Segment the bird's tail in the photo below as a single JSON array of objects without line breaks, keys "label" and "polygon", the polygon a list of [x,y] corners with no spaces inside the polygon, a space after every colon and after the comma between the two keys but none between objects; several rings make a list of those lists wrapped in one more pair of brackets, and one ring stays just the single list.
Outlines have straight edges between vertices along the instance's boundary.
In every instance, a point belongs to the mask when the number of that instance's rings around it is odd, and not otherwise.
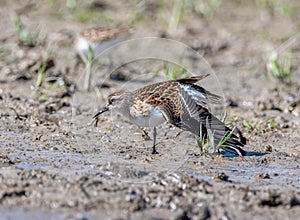
[{"label": "bird's tail", "polygon": [[199,118],[197,119],[188,115],[183,115],[179,123],[172,123],[176,126],[184,130],[189,131],[193,133],[201,139],[207,140],[210,144],[216,148],[221,149],[233,154],[240,156],[245,156],[246,152],[242,148],[245,143],[241,142],[238,137],[234,132],[234,131],[227,127],[224,122],[221,121],[210,113],[209,113],[207,109],[202,108],[199,114]]},{"label": "bird's tail", "polygon": [[[230,153],[241,156],[245,156],[246,152],[241,148],[245,144],[241,142],[238,137],[234,132],[234,129],[231,130],[230,128],[226,126],[224,122],[221,121],[214,116],[210,114],[209,113],[209,117],[206,117],[205,122],[205,126],[207,131],[206,135],[208,140],[212,145],[222,149]],[[203,123],[203,120],[200,121]]]}]

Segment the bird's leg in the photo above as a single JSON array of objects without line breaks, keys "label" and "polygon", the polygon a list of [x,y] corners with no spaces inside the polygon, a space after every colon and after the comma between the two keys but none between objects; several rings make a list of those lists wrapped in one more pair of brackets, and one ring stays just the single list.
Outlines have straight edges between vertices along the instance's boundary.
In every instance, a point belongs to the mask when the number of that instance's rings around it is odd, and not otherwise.
[{"label": "bird's leg", "polygon": [[158,154],[158,151],[157,153],[155,146],[156,148],[156,133],[157,135],[156,127],[154,127],[153,132],[153,145],[152,154]]},{"label": "bird's leg", "polygon": [[141,128],[142,133],[142,137],[143,137],[145,141],[146,139],[146,141],[151,139],[149,135],[148,134],[148,133],[145,128]]}]

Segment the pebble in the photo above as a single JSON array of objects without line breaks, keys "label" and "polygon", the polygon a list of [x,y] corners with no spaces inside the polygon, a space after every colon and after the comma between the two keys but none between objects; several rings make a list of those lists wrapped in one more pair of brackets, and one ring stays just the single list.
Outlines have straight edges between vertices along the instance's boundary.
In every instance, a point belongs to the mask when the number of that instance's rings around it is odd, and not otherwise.
[{"label": "pebble", "polygon": [[56,147],[51,147],[50,150],[53,151],[57,151],[59,149]]}]

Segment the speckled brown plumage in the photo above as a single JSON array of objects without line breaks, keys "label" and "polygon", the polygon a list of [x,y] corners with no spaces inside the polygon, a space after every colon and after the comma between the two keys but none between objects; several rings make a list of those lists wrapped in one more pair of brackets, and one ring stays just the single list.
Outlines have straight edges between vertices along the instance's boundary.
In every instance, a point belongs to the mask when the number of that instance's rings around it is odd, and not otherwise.
[{"label": "speckled brown plumage", "polygon": [[[110,95],[105,110],[116,109],[138,125],[142,127],[154,127],[154,139],[153,152],[156,152],[155,147],[155,140],[156,132],[155,127],[165,121],[172,124],[177,127],[187,131],[191,132],[197,136],[208,139],[209,134],[208,129],[213,136],[214,144],[218,146],[231,131],[227,126],[210,112],[210,104],[219,102],[219,97],[197,85],[194,84],[208,75],[203,76],[191,77],[176,80],[168,81],[154,84],[141,88],[132,92],[118,93]],[[223,143],[223,149],[229,152],[239,155],[243,155],[247,154],[241,148],[244,144],[239,141],[237,135],[231,134],[230,138]],[[97,117],[104,112],[102,108],[94,117]]]},{"label": "speckled brown plumage", "polygon": [[170,114],[174,115],[179,116],[181,109],[179,108],[180,104],[180,97],[177,96],[179,90],[179,84],[175,81],[165,83],[159,83],[150,85],[137,90],[134,93],[134,95],[131,101],[130,112],[137,115],[141,112],[144,114],[150,114],[146,111],[149,109],[149,106],[160,106],[160,107],[164,106],[171,110]]},{"label": "speckled brown plumage", "polygon": [[85,38],[89,40],[92,43],[102,42],[110,40],[117,37],[121,35],[128,34],[130,31],[130,29],[123,28],[119,29],[118,28],[100,27],[95,27],[93,28],[88,28],[84,30],[80,33],[80,36]]}]

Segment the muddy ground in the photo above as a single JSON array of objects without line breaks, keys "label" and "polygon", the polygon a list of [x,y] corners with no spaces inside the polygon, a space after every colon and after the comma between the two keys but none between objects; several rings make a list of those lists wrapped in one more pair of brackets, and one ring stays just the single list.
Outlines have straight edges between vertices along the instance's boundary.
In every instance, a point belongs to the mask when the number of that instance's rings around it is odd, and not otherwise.
[{"label": "muddy ground", "polygon": [[[300,116],[300,60],[299,13],[300,5],[298,1],[256,1],[252,3],[244,1],[208,1],[201,4],[196,1],[186,1],[179,24],[172,29],[168,29],[173,10],[171,2],[164,1],[129,1],[122,4],[112,1],[29,1],[4,1],[0,3],[1,24],[0,43],[0,207],[1,219],[229,219],[299,219],[300,213]],[[122,87],[131,89],[169,78],[163,71],[163,63],[159,61],[137,61],[124,66],[110,75],[104,70],[109,64],[98,62],[93,78],[93,88],[89,93],[79,89],[86,68],[81,64],[76,68],[73,48],[73,36],[82,28],[95,25],[108,26],[132,26],[136,32],[130,37],[166,37],[180,41],[198,51],[210,65],[218,78],[226,99],[227,120],[232,127],[237,126],[248,140],[245,157],[232,157],[226,154],[214,155],[206,154],[200,155],[193,136],[166,124],[158,127],[158,155],[151,155],[151,141],[144,140],[138,128],[119,116],[107,114],[101,117],[97,128],[91,125],[91,117],[99,107],[104,105],[106,96]],[[280,63],[290,55],[292,67],[284,71],[289,75],[277,79],[267,66],[271,51],[278,51]],[[44,64],[46,72],[41,84],[37,87],[38,72]],[[18,15],[24,26],[16,28]],[[28,39],[28,34],[34,35],[39,30],[39,34]],[[27,37],[22,38],[22,31],[27,33]],[[47,51],[53,51],[47,58]],[[94,88],[98,88],[99,96]]]}]

